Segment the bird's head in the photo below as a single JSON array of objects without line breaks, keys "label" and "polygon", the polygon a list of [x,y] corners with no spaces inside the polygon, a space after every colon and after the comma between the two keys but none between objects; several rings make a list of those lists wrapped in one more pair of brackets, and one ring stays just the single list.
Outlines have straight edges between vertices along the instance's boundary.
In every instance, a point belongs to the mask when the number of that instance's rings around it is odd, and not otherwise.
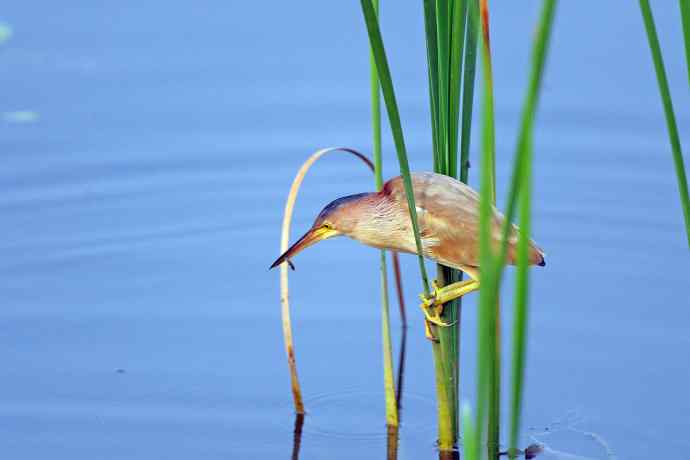
[{"label": "bird's head", "polygon": [[271,269],[294,257],[297,254],[307,248],[319,242],[336,236],[345,235],[351,235],[356,226],[361,214],[363,210],[361,203],[372,194],[366,193],[352,195],[336,199],[324,207],[315,220],[311,228],[295,243],[271,265]]}]

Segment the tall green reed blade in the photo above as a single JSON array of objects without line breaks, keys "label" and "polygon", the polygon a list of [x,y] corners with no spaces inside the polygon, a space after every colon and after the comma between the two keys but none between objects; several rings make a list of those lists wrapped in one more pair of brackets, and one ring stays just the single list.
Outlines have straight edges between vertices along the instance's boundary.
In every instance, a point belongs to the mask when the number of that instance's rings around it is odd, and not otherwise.
[{"label": "tall green reed blade", "polygon": [[[432,125],[434,172],[458,178],[458,135],[460,96],[460,87],[462,79],[462,62],[467,5],[467,0],[425,0],[424,5],[430,102],[430,109]],[[453,431],[457,433],[459,411],[458,407],[459,389],[459,340],[460,320],[459,300],[445,305],[443,316],[444,320],[454,325],[439,332],[445,372],[447,381],[452,382],[449,386],[450,396],[453,402]],[[461,279],[458,271],[437,264],[438,281],[441,286]]]},{"label": "tall green reed blade", "polygon": [[[385,250],[380,250],[381,315],[383,359],[384,367],[384,383],[386,415],[386,422],[388,426],[398,428],[399,422],[396,392],[394,379],[393,358],[390,322],[386,256]],[[380,95],[378,74],[373,56],[370,51],[370,73],[371,87],[372,121],[373,152],[375,172],[375,181],[377,192],[383,188],[382,164],[381,129]],[[379,11],[379,0],[372,0],[378,17]]]},{"label": "tall green reed blade", "polygon": [[[492,368],[491,364],[492,360],[490,350],[490,317],[492,310],[492,287],[490,278],[494,272],[491,268],[494,262],[489,237],[490,233],[491,193],[491,184],[490,167],[486,166],[491,162],[492,114],[492,98],[486,54],[482,46],[480,51],[482,68],[481,125],[480,198],[480,278],[481,286],[479,294],[477,364],[476,415],[475,428],[475,443],[478,452],[484,441],[485,424],[488,402],[488,385]],[[477,5],[472,2],[470,6],[470,20],[478,24],[479,22]]]},{"label": "tall green reed blade", "polygon": [[[483,72],[482,109],[482,143],[480,193],[480,278],[481,286],[479,294],[478,344],[477,373],[475,440],[476,446],[484,445],[486,420],[489,412],[490,387],[493,383],[495,336],[495,309],[497,284],[494,265],[496,264],[492,251],[490,242],[491,192],[491,171],[493,124],[493,104],[490,83],[485,72]],[[486,58],[482,52],[483,69],[487,68]]]},{"label": "tall green reed blade", "polygon": [[[480,0],[482,72],[484,85],[484,97],[482,139],[482,172],[480,208],[480,253],[486,253],[480,259],[480,276],[482,284],[480,291],[480,336],[484,350],[480,352],[485,360],[481,364],[484,376],[486,397],[486,410],[488,418],[487,431],[487,449],[489,458],[495,458],[498,454],[499,448],[501,360],[500,355],[500,317],[498,291],[500,280],[498,274],[497,259],[492,255],[490,230],[492,213],[491,205],[495,205],[496,193],[495,150],[495,130],[493,88],[493,77],[490,41],[488,0]],[[482,299],[482,291],[489,291]],[[485,272],[490,270],[492,275],[486,276]],[[480,434],[484,427],[477,427]]]},{"label": "tall green reed blade", "polygon": [[463,448],[463,460],[480,460],[480,457],[476,442],[476,429],[473,420],[471,409],[468,403],[464,403],[462,416],[464,437]]},{"label": "tall green reed blade", "polygon": [[[462,79],[462,63],[467,7],[467,0],[424,0],[424,9],[432,133],[434,168],[435,172],[458,178],[458,135],[460,104],[460,87]],[[446,304],[442,316],[445,321],[454,325],[439,331],[445,378],[448,383],[448,392],[452,405],[452,431],[457,435],[459,423],[459,368],[460,300]],[[440,286],[460,280],[460,272],[437,264],[437,278]]]},{"label": "tall green reed blade", "polygon": [[[476,23],[469,14],[471,8],[467,8],[466,21],[465,49],[463,69],[461,130],[460,151],[460,180],[467,184],[470,164],[469,157],[469,152],[471,133],[476,65],[477,36],[478,28]],[[472,2],[474,10],[478,11],[478,0],[466,0],[466,2]]]},{"label": "tall green reed blade", "polygon": [[555,12],[556,0],[544,0],[536,36],[533,46],[529,83],[523,108],[515,162],[522,164],[519,198],[520,210],[520,229],[517,252],[518,258],[516,281],[516,292],[513,331],[510,433],[510,452],[513,456],[517,450],[523,395],[524,369],[527,335],[529,275],[528,270],[531,203],[531,177],[534,121],[547,51]]},{"label": "tall green reed blade", "polygon": [[[467,25],[464,29],[457,25],[454,29],[453,43],[463,35],[464,61],[457,82],[454,78],[450,79],[455,85],[451,98],[451,103],[459,102],[459,94],[454,94],[455,89],[459,92],[459,77],[462,76],[462,133],[460,139],[460,172],[459,177],[462,182],[467,183],[469,175],[469,152],[472,118],[476,61],[477,28],[475,22],[469,19],[468,1],[474,2],[477,9],[477,0],[462,0],[462,24]],[[455,397],[456,407],[460,397],[460,345],[462,310],[462,297],[453,302],[448,321],[455,322],[456,326],[452,329],[451,334],[456,335],[451,340],[455,344],[457,361],[455,378],[458,385]],[[457,114],[453,113],[450,121],[454,123],[451,129],[451,151],[453,155],[450,163],[451,173],[455,173],[457,169],[457,137],[458,125]],[[451,276],[453,282],[462,280],[462,272],[454,271]],[[453,57],[463,58],[463,52],[457,49],[457,45],[453,45]],[[452,63],[452,71],[458,68],[458,64]],[[451,110],[457,110],[456,106],[451,106]],[[469,436],[465,432],[465,439]]]},{"label": "tall green reed blade", "polygon": [[450,21],[451,16],[450,7],[451,0],[436,0],[436,13],[438,70],[439,102],[437,109],[438,110],[439,130],[437,134],[439,141],[439,155],[442,160],[439,166],[438,172],[447,174],[449,163],[449,134],[448,130],[449,118],[449,81],[450,73],[449,69],[450,61],[450,34],[451,30]]},{"label": "tall green reed blade", "polygon": [[690,0],[679,0],[680,9],[681,13],[683,30],[685,47],[686,60],[688,79],[690,85]]},{"label": "tall green reed blade", "polygon": [[[441,128],[447,130],[447,149],[444,153],[446,157],[446,170],[436,171],[458,179],[458,165],[459,121],[461,84],[464,78],[463,57],[466,39],[465,26],[467,19],[467,0],[450,0],[450,40],[449,56],[443,56],[449,63],[449,75],[446,92],[449,96],[447,107],[447,124]],[[460,391],[460,372],[461,364],[460,359],[462,315],[462,297],[447,304],[444,309],[442,318],[453,326],[441,331],[441,344],[445,359],[449,364],[452,374],[447,377],[452,381],[454,416],[453,423],[455,433],[459,431],[461,413],[459,409]],[[440,284],[449,284],[462,280],[462,272],[437,264]],[[461,167],[466,181],[468,174],[468,166],[467,162]],[[464,105],[463,116],[467,116]],[[470,69],[474,79],[474,70]],[[469,111],[471,114],[471,101]]]},{"label": "tall green reed blade", "polygon": [[435,171],[443,167],[443,161],[441,157],[441,153],[440,140],[438,139],[439,123],[438,117],[439,103],[438,66],[436,11],[435,0],[424,0],[424,8],[425,28],[427,51],[427,62],[429,85],[430,107],[432,134],[433,160],[433,166]]},{"label": "tall green reed blade", "polygon": [[452,17],[451,24],[450,68],[449,87],[449,97],[448,150],[449,154],[448,163],[448,175],[457,179],[458,173],[459,123],[460,107],[460,97],[463,72],[463,63],[464,47],[466,38],[465,31],[465,26],[467,18],[467,2],[470,0],[455,0],[451,2],[451,13]]},{"label": "tall green reed blade", "polygon": [[[375,11],[371,0],[361,0],[361,5],[367,28],[371,48],[379,75],[379,79],[395,144],[413,229],[417,251],[423,287],[425,295],[429,296],[429,283],[424,261],[415,203],[406,149],[396,100],[391,76]],[[437,389],[439,430],[439,449],[444,450],[452,450],[454,442],[454,435],[452,427],[452,404],[449,398],[448,383],[444,377],[443,360],[440,347],[437,343],[432,343],[432,350],[434,358]]]},{"label": "tall green reed blade", "polygon": [[429,293],[429,283],[424,261],[414,196],[406,148],[403,135],[400,117],[389,68],[375,10],[371,0],[360,0],[368,32],[372,52],[376,66],[393,136],[411,219],[418,256],[420,270],[424,292],[427,296]]},{"label": "tall green reed blade", "polygon": [[[515,301],[513,325],[513,337],[511,378],[511,406],[509,454],[511,458],[515,458],[517,450],[521,416],[523,391],[528,313],[527,309],[529,284],[529,244],[531,204],[531,164],[527,163],[523,168],[522,185],[519,198],[520,216],[520,231],[517,252],[517,263]],[[525,161],[532,161],[532,133],[527,132],[525,145],[521,148],[525,149]]]},{"label": "tall green reed blade", "polygon": [[662,101],[666,119],[668,132],[673,154],[681,202],[683,210],[688,243],[690,248],[690,201],[686,174],[671,96],[669,88],[664,64],[656,29],[651,9],[648,0],[639,0],[640,7],[646,30]]}]

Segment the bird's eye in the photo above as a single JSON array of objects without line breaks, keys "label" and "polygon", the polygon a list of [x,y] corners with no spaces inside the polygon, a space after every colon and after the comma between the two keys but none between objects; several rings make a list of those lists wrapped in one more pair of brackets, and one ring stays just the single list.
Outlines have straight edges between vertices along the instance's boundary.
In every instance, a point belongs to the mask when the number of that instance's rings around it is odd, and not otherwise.
[{"label": "bird's eye", "polygon": [[333,228],[332,224],[324,222],[322,225],[322,227],[327,228],[325,229],[333,230]]}]

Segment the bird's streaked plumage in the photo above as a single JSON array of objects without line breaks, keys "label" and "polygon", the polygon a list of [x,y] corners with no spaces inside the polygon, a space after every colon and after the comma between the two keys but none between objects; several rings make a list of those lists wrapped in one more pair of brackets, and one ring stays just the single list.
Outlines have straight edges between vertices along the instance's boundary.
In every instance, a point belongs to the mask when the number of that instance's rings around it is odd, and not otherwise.
[{"label": "bird's streaked plumage", "polygon": [[[476,274],[479,263],[479,196],[473,189],[459,181],[444,175],[428,172],[411,174],[424,256],[443,265]],[[317,217],[311,229],[271,266],[275,267],[316,242],[335,236],[346,235],[364,244],[378,248],[417,254],[403,183],[400,176],[387,181],[380,192],[364,193],[343,197],[328,204]],[[494,207],[491,225],[493,243],[497,249],[501,239],[501,230],[505,217]],[[515,264],[519,229],[513,224],[508,241],[508,264]],[[534,242],[530,242],[529,264],[545,265],[543,252]]]}]

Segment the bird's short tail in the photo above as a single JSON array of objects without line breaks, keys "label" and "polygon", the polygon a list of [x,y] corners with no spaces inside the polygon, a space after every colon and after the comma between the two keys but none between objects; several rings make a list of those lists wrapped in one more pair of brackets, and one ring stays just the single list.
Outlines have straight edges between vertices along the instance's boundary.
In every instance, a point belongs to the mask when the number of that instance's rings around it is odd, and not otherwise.
[{"label": "bird's short tail", "polygon": [[542,267],[546,265],[545,258],[545,254],[543,250],[539,247],[531,240],[530,251],[531,249],[530,260],[531,263]]}]

